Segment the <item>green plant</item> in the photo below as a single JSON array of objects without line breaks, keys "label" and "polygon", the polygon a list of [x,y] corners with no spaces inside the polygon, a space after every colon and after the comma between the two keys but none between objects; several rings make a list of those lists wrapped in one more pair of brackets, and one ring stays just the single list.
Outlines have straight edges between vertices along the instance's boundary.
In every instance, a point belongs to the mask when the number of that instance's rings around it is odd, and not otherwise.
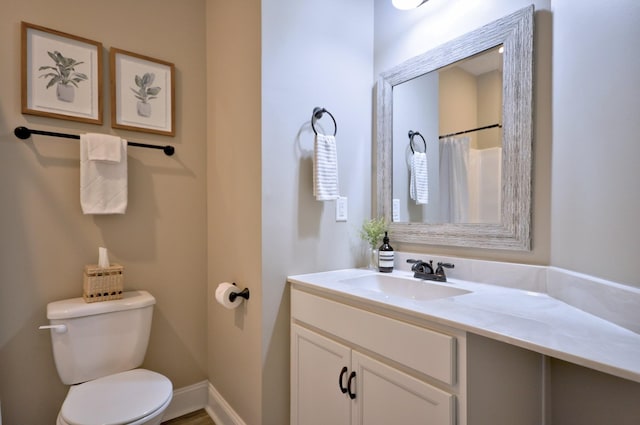
[{"label": "green plant", "polygon": [[387,223],[383,217],[366,220],[363,222],[362,227],[360,231],[360,235],[361,239],[365,240],[371,247],[371,248],[376,249],[381,242],[384,235],[385,231],[387,231]]},{"label": "green plant", "polygon": [[46,87],[47,89],[56,84],[67,85],[71,84],[78,88],[78,83],[88,79],[88,78],[85,74],[75,71],[75,67],[85,62],[79,62],[72,58],[66,58],[58,51],[51,52],[47,51],[48,55],[54,62],[56,66],[41,66],[38,71],[49,70],[53,71],[40,75],[40,78],[50,78],[50,79]]},{"label": "green plant", "polygon": [[153,82],[155,78],[155,73],[146,73],[141,77],[138,75],[135,76],[135,83],[138,88],[136,89],[132,88],[130,89],[134,92],[134,96],[143,103],[148,103],[148,101],[157,98],[157,94],[161,91],[161,87],[150,87]]}]

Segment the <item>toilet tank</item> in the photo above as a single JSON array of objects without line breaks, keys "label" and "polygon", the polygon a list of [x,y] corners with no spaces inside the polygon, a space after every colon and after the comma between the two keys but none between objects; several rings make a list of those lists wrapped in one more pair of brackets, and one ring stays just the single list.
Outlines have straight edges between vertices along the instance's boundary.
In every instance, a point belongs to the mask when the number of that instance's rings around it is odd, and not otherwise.
[{"label": "toilet tank", "polygon": [[123,292],[123,299],[90,303],[86,303],[82,297],[52,302],[47,305],[47,317],[51,325],[65,325],[67,330],[51,329],[53,353],[57,370],[62,382],[68,385],[76,384],[138,367],[142,364],[148,344],[152,320],[152,312],[155,299],[151,294],[145,291]]}]

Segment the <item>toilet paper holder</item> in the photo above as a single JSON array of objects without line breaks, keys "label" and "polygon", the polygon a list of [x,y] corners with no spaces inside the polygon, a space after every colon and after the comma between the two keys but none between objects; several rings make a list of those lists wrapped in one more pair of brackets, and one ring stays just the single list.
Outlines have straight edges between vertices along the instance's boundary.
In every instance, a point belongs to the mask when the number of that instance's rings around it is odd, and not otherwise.
[{"label": "toilet paper holder", "polygon": [[[233,292],[229,294],[229,301],[234,302],[238,296],[239,297],[246,299],[244,300],[249,300],[250,294],[249,288],[245,288],[241,291],[236,293]],[[237,286],[235,282],[231,283],[235,286]]]}]

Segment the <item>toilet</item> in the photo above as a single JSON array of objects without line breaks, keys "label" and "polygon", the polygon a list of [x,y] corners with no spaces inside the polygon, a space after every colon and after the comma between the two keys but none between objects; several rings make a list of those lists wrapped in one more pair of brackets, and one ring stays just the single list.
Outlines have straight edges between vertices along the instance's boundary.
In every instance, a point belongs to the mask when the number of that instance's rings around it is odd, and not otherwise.
[{"label": "toilet", "polygon": [[47,305],[47,314],[50,324],[41,328],[50,329],[56,368],[63,383],[71,386],[59,412],[56,425],[157,425],[161,423],[162,417],[172,398],[172,382],[161,374],[141,368],[149,340],[155,298],[146,291],[123,292],[123,299],[91,303],[86,303],[82,297],[52,302]]}]

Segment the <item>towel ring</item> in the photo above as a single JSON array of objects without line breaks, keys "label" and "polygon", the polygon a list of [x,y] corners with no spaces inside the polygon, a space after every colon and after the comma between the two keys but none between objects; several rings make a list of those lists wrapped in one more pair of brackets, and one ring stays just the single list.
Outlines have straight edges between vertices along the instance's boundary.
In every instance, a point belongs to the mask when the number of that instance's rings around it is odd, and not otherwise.
[{"label": "towel ring", "polygon": [[415,136],[420,136],[423,142],[424,146],[424,151],[426,154],[427,147],[425,138],[422,136],[420,132],[415,132],[409,129],[408,136],[410,140],[410,145],[412,153],[416,153],[415,152],[413,145],[413,141]]},{"label": "towel ring", "polygon": [[318,133],[314,125],[315,121],[321,119],[324,113],[326,113],[330,116],[333,121],[334,125],[334,137],[337,133],[337,124],[335,119],[333,115],[327,110],[325,108],[315,107],[313,110],[311,122],[312,128],[315,134],[317,135]]}]

